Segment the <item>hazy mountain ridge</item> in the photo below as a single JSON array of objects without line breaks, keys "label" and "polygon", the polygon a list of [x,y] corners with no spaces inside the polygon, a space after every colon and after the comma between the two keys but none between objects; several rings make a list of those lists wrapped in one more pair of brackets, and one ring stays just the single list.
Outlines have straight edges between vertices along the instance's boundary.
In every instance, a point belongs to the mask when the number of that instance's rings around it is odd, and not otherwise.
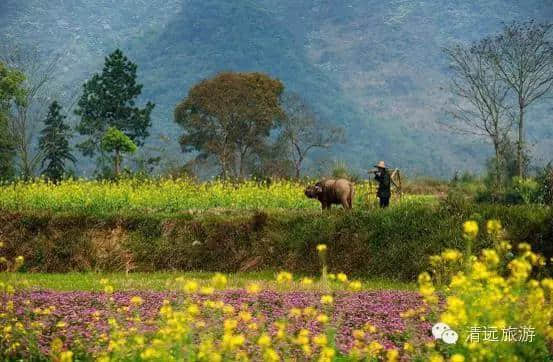
[{"label": "hazy mountain ridge", "polygon": [[[349,144],[336,147],[319,157],[345,160],[355,168],[367,167],[367,162],[382,158],[411,172],[446,176],[456,169],[480,169],[488,149],[482,142],[449,135],[435,125],[448,94],[440,90],[447,82],[447,65],[439,47],[459,41],[472,41],[499,30],[503,21],[533,17],[540,20],[553,18],[553,4],[539,1],[524,2],[491,0],[469,3],[453,1],[372,1],[350,0],[341,2],[316,0],[296,1],[247,0],[235,1],[209,0],[97,1],[90,3],[81,0],[23,1],[9,0],[0,5],[0,39],[11,43],[36,44],[45,52],[61,48],[67,51],[59,81],[77,91],[91,73],[100,71],[104,56],[119,45],[139,66],[139,76],[144,84],[144,97],[157,103],[152,143],[157,143],[157,134],[167,134],[174,140],[169,148],[174,158],[182,158],[175,140],[179,130],[171,119],[174,106],[194,83],[221,70],[263,71],[282,80],[288,88],[299,92],[309,100],[327,123],[343,125],[348,128]],[[550,140],[553,121],[546,119],[545,106],[533,113],[540,119],[528,126],[530,140],[536,142],[535,155],[544,158],[553,145]]]}]

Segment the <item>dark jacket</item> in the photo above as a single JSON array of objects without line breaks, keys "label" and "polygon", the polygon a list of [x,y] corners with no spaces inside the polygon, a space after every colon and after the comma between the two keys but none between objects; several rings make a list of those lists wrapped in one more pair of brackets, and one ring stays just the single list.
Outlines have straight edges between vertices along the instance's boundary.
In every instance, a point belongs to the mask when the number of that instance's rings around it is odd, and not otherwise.
[{"label": "dark jacket", "polygon": [[391,194],[391,178],[389,172],[386,170],[381,171],[383,172],[378,172],[374,175],[376,180],[379,184],[377,193],[377,197],[382,198],[390,198]]}]

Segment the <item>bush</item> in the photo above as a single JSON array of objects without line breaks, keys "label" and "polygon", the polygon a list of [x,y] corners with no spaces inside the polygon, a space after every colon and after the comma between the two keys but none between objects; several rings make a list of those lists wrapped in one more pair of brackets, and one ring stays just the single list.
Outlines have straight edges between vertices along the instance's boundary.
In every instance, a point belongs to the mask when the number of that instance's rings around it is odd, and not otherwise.
[{"label": "bush", "polygon": [[550,163],[537,174],[536,180],[538,184],[539,190],[539,197],[541,201],[547,205],[553,205],[553,165]]}]

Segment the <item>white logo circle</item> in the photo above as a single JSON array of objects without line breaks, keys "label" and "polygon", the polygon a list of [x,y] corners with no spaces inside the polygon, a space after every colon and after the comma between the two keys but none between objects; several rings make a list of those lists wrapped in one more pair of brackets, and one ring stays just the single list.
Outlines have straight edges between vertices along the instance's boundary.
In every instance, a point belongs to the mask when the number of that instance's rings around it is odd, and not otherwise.
[{"label": "white logo circle", "polygon": [[459,338],[458,333],[451,329],[448,330],[444,331],[441,338],[442,338],[443,341],[448,344],[455,344]]},{"label": "white logo circle", "polygon": [[453,330],[446,324],[441,322],[440,322],[435,324],[432,328],[432,334],[435,339],[441,339],[445,342],[443,343],[451,344],[455,344],[457,341],[459,337],[457,333]]}]

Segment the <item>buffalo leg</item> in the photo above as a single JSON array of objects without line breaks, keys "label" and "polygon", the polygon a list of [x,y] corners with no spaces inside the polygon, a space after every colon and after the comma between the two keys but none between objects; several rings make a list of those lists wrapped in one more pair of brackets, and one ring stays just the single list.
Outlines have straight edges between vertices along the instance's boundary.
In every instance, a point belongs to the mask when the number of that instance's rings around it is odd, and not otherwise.
[{"label": "buffalo leg", "polygon": [[349,210],[351,207],[347,196],[345,196],[341,199],[341,203],[344,209],[345,210]]}]

